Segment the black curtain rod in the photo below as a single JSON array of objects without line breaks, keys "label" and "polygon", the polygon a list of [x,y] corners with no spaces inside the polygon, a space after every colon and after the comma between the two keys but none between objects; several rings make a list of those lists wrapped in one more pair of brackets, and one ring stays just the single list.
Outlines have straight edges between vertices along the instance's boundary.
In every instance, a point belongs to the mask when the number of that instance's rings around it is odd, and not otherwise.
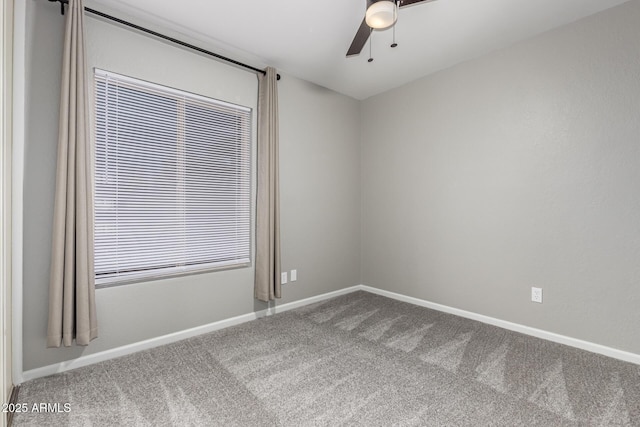
[{"label": "black curtain rod", "polygon": [[[249,65],[221,55],[171,37],[146,28],[88,7],[84,7],[84,11],[115,22],[134,29],[191,49],[227,62],[253,71],[257,73],[267,74],[265,70],[259,69]],[[68,4],[68,0],[48,0],[51,2],[60,2],[61,6],[61,12],[64,16],[64,5]],[[280,80],[281,76],[277,73],[277,80]]]}]

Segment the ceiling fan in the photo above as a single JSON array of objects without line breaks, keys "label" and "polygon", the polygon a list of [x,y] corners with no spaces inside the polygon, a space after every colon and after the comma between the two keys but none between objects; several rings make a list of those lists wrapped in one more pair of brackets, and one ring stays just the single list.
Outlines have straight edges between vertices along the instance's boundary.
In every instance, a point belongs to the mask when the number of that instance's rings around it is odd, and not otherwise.
[{"label": "ceiling fan", "polygon": [[[373,30],[382,30],[393,26],[396,22],[398,9],[418,4],[431,2],[436,0],[366,0],[367,7],[365,16],[346,54],[347,57],[358,55],[362,50]],[[395,47],[395,41],[391,47]]]}]

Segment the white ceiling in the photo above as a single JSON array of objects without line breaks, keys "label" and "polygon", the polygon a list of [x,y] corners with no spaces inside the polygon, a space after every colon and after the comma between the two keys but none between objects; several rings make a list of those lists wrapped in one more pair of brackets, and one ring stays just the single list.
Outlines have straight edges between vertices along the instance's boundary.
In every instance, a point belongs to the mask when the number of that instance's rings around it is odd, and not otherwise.
[{"label": "white ceiling", "polygon": [[358,99],[364,99],[434,72],[517,42],[627,1],[623,0],[440,0],[401,9],[396,26],[397,48],[391,50],[392,30],[373,33],[373,62],[368,63],[368,44],[359,56],[346,58],[345,54],[364,16],[365,0],[280,0],[276,1],[254,0],[88,0],[92,6],[123,12],[141,20],[183,33],[202,42],[203,47],[216,48],[233,53],[241,59],[255,61],[254,65],[270,65],[286,73],[312,82]]}]

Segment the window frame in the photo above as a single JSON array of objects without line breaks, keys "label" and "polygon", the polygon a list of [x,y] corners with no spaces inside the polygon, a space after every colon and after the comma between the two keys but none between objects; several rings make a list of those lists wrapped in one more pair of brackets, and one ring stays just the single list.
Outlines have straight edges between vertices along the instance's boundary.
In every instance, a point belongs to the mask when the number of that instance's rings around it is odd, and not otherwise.
[{"label": "window frame", "polygon": [[[221,100],[211,97],[138,78],[131,77],[95,67],[92,78],[93,84],[91,95],[92,111],[90,115],[91,119],[91,130],[93,165],[94,192],[93,196],[94,208],[94,221],[93,230],[95,239],[96,228],[95,217],[96,202],[97,160],[96,152],[97,144],[97,116],[98,112],[97,93],[97,76],[113,76],[124,82],[144,87],[153,92],[160,93],[164,92],[176,96],[183,96],[198,101],[219,105],[223,107],[236,109],[247,113],[247,121],[246,130],[248,143],[246,147],[246,158],[248,170],[248,200],[249,204],[248,257],[247,262],[238,262],[234,261],[201,263],[150,269],[146,271],[142,269],[138,270],[136,274],[98,278],[94,270],[95,288],[104,288],[200,274],[248,268],[253,266],[254,255],[255,199],[254,130],[255,112],[254,108]],[[94,249],[94,261],[96,255]]]}]

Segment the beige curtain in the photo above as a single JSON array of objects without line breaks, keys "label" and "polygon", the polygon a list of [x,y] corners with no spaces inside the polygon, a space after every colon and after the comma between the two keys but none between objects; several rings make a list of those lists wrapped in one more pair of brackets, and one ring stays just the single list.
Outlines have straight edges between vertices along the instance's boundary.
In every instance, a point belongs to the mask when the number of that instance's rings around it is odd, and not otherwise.
[{"label": "beige curtain", "polygon": [[268,67],[265,75],[259,74],[258,120],[257,187],[256,230],[255,298],[266,302],[281,297],[280,268],[280,235],[279,212],[278,118],[277,77],[276,71],[272,68]]},{"label": "beige curtain", "polygon": [[67,11],[63,58],[57,166],[49,297],[48,347],[71,346],[75,338],[76,345],[86,345],[97,336],[97,323],[95,300],[93,256],[93,160],[89,128],[88,105],[88,80],[85,56],[83,14],[82,0],[70,0]]}]

